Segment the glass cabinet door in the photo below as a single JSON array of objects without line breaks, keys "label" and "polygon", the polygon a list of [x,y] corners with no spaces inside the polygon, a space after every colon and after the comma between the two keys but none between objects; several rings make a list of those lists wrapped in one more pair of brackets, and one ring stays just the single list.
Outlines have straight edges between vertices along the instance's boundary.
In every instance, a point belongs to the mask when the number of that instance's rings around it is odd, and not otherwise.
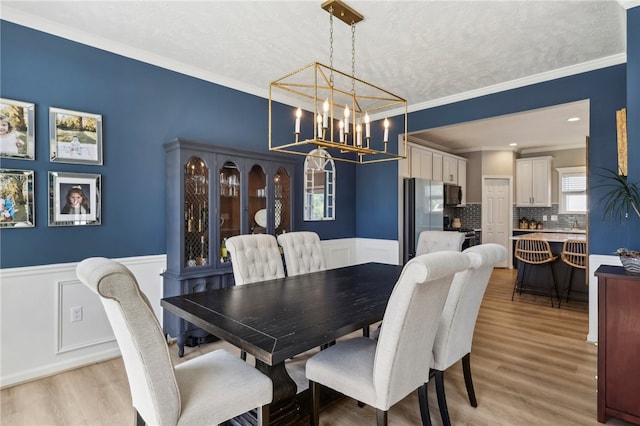
[{"label": "glass cabinet door", "polygon": [[237,166],[234,162],[226,161],[219,172],[220,196],[219,209],[220,213],[219,222],[219,231],[220,262],[224,263],[229,261],[229,255],[226,249],[226,239],[232,236],[241,234],[241,176]]},{"label": "glass cabinet door", "polygon": [[248,181],[249,200],[248,207],[249,233],[267,233],[267,189],[266,174],[263,168],[259,165],[253,165],[249,172]]},{"label": "glass cabinet door", "polygon": [[291,208],[291,178],[285,168],[280,167],[274,177],[274,197],[275,201],[274,208],[274,214],[275,234],[278,235],[284,232],[291,232],[291,220],[290,216]]},{"label": "glass cabinet door", "polygon": [[185,177],[184,182],[184,216],[185,220],[184,227],[185,242],[184,263],[186,268],[208,265],[210,260],[209,255],[208,212],[209,201],[208,168],[203,160],[198,157],[191,157],[185,165],[184,170]]}]

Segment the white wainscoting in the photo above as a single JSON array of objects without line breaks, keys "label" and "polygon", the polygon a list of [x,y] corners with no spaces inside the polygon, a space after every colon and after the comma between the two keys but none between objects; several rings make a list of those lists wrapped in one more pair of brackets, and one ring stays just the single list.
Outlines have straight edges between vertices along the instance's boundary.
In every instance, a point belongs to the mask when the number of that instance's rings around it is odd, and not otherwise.
[{"label": "white wainscoting", "polygon": [[[76,263],[68,263],[0,270],[0,387],[5,387],[119,356],[118,348],[98,297],[78,281],[75,273]],[[333,268],[374,261],[383,263],[398,264],[399,252],[399,241],[355,238],[321,241],[327,259],[328,267]],[[159,274],[166,268],[166,255],[115,259],[128,267],[135,275],[143,291],[149,299],[160,322],[162,321],[160,302],[162,295],[162,278]],[[70,307],[82,306],[83,321],[71,322]]]},{"label": "white wainscoting", "polygon": [[587,337],[587,341],[592,342],[598,342],[598,279],[594,274],[600,265],[611,265],[622,266],[619,256],[603,255],[589,255],[589,262],[588,280],[589,286],[589,332]]}]

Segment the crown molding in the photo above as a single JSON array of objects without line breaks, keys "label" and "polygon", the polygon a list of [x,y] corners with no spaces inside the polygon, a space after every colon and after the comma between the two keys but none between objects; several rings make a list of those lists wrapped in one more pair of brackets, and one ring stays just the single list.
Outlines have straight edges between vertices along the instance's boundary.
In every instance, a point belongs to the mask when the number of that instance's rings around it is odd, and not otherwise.
[{"label": "crown molding", "polygon": [[624,8],[628,10],[634,7],[640,6],[640,0],[618,0],[618,3]]}]

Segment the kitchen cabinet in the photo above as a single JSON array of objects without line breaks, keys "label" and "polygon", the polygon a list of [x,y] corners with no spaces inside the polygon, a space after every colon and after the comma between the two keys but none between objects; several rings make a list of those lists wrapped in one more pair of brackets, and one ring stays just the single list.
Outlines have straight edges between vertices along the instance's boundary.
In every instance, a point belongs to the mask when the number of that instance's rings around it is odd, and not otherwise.
[{"label": "kitchen cabinet", "polygon": [[[420,178],[443,182],[449,184],[462,186],[464,191],[466,184],[466,175],[467,159],[414,144],[409,144],[409,176],[415,178]],[[463,190],[463,200],[466,198],[465,193]]]},{"label": "kitchen cabinet", "polygon": [[519,207],[551,207],[551,165],[552,157],[548,157],[538,157],[516,160],[516,205]]},{"label": "kitchen cabinet", "polygon": [[640,352],[640,329],[637,325],[640,321],[640,275],[629,273],[619,266],[601,265],[594,274],[598,277],[598,365],[597,420],[603,423],[610,417],[615,417],[625,421],[640,425],[640,364],[637,357]]},{"label": "kitchen cabinet", "polygon": [[462,190],[462,194],[461,205],[466,205],[466,184],[467,178],[466,180],[467,166],[467,160],[458,159],[457,162],[458,180],[458,184]]},{"label": "kitchen cabinet", "polygon": [[442,180],[444,183],[456,185],[458,184],[458,162],[457,158],[448,156],[443,156],[442,161]]},{"label": "kitchen cabinet", "polygon": [[410,177],[427,179],[429,180],[433,179],[433,155],[432,151],[426,149],[412,144],[410,147]]},{"label": "kitchen cabinet", "polygon": [[[168,297],[226,287],[234,285],[231,261],[225,247],[225,239],[235,235],[251,233],[269,233],[275,235],[293,230],[293,178],[295,170],[295,160],[279,155],[238,150],[176,138],[165,145],[166,159],[166,240],[167,268],[163,274],[163,297]],[[184,345],[190,341],[207,338],[208,334],[182,319],[164,310],[163,317],[164,333],[176,338],[180,357],[184,352]]]}]

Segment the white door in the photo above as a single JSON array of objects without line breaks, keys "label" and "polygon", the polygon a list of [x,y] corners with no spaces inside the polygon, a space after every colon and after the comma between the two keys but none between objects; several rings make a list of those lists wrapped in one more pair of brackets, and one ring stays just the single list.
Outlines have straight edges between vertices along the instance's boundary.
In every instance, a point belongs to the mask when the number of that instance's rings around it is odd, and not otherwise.
[{"label": "white door", "polygon": [[482,203],[482,243],[494,243],[502,245],[507,249],[508,255],[507,259],[497,264],[496,267],[509,267],[511,255],[511,244],[509,239],[511,231],[511,183],[509,178],[483,178]]}]

